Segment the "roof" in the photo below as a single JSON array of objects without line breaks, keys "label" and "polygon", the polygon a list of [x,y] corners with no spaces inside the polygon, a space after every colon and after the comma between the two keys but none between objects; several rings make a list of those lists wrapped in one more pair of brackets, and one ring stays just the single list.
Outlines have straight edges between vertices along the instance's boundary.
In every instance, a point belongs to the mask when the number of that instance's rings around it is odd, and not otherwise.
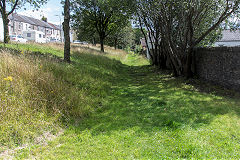
[{"label": "roof", "polygon": [[48,21],[48,24],[52,26],[54,29],[59,30],[60,30],[60,26],[55,24],[49,23]]},{"label": "roof", "polygon": [[222,33],[222,37],[218,42],[234,41],[240,41],[240,30],[236,30],[234,31],[229,29],[227,30],[223,30]]},{"label": "roof", "polygon": [[28,17],[14,13],[10,15],[9,18],[11,20],[12,20],[20,22],[24,22],[29,24],[36,25],[33,21],[31,21]]},{"label": "roof", "polygon": [[39,26],[47,28],[55,29],[53,26],[46,22],[41,20],[26,16],[14,13],[10,15],[9,18],[10,20],[14,20],[15,21],[27,23],[33,25]]}]

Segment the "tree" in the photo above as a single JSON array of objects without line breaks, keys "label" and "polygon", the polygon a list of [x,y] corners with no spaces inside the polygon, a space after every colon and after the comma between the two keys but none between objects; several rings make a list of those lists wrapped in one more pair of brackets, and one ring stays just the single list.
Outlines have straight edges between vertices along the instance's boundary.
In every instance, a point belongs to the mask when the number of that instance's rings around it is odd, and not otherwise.
[{"label": "tree", "polygon": [[64,5],[64,20],[63,24],[64,36],[65,41],[64,44],[64,61],[70,63],[70,34],[69,36],[70,32],[70,25],[69,27],[70,21],[70,2],[69,0],[65,0]]},{"label": "tree", "polygon": [[[9,41],[9,34],[8,25],[9,21],[8,16],[13,13],[15,9],[20,7],[26,3],[28,3],[33,6],[36,7],[38,7],[43,4],[47,2],[47,0],[0,0],[0,12],[2,16],[4,29],[4,43],[8,43]],[[5,9],[7,9],[7,6],[12,6],[9,12]]]},{"label": "tree", "polygon": [[[141,43],[140,39],[143,38],[144,38],[144,36],[140,28],[135,28],[133,29],[134,31],[134,41],[136,45],[140,45]],[[143,30],[146,35],[146,31],[144,27]]]},{"label": "tree", "polygon": [[[144,0],[140,0],[138,4],[138,8],[137,13],[140,29],[142,32],[147,43],[146,43],[148,51],[151,61],[152,65],[160,66],[160,68],[165,68],[164,61],[165,63],[166,59],[164,55],[160,50],[160,24],[159,18],[160,14],[161,14],[159,10],[160,8],[159,2],[156,0],[149,0],[151,1]],[[146,29],[148,33],[147,35],[144,31],[146,27]],[[151,49],[151,50],[149,49],[150,47]]]},{"label": "tree", "polygon": [[[194,72],[193,67],[193,59],[192,59],[194,48],[214,41],[218,36],[220,24],[228,19],[229,17],[239,13],[239,7],[240,1],[238,0],[185,0],[180,1],[176,0],[139,0],[137,16],[138,15],[140,24],[148,29],[149,33],[149,40],[153,39],[151,44],[154,44],[154,53],[150,52],[154,62],[158,62],[160,60],[166,61],[166,59],[170,60],[172,68],[176,76],[183,75],[190,78]],[[158,65],[160,63],[154,63]]]},{"label": "tree", "polygon": [[134,32],[130,22],[128,22],[125,27],[116,27],[115,32],[114,32],[107,37],[106,39],[106,43],[111,46],[114,46],[115,49],[120,48],[124,49],[122,48],[132,47],[134,43]]},{"label": "tree", "polygon": [[95,25],[89,25],[89,20],[88,15],[84,14],[78,15],[80,14],[73,14],[72,17],[74,23],[72,23],[72,26],[74,30],[75,30],[77,34],[77,38],[82,41],[85,41],[92,42],[93,45],[100,41],[99,40]]},{"label": "tree", "polygon": [[128,20],[130,15],[130,9],[134,1],[122,0],[75,0],[73,13],[74,11],[74,23],[77,24],[81,23],[81,25],[83,25],[87,28],[92,29],[98,33],[99,38],[101,46],[101,51],[104,52],[104,42],[105,38],[117,30],[118,27],[123,27]]},{"label": "tree", "polygon": [[43,16],[41,19],[42,21],[47,22],[47,17]]}]

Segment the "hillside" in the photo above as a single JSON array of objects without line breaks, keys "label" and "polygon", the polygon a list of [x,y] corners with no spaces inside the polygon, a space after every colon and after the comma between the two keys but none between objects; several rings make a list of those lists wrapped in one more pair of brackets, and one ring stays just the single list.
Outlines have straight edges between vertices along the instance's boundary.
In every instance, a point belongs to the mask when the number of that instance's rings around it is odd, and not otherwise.
[{"label": "hillside", "polygon": [[63,50],[61,45],[7,45],[8,50],[1,45],[0,62],[0,104],[1,108],[0,115],[0,158],[36,159],[160,159],[193,158],[197,159],[208,158],[219,158],[226,159],[239,157],[240,146],[239,142],[240,134],[240,98],[238,94],[231,93],[232,96],[226,96],[224,92],[231,92],[215,88],[204,93],[201,88],[212,88],[208,85],[199,87],[181,78],[175,78],[168,74],[147,66],[148,62],[143,57],[127,53],[120,50],[106,49],[106,54],[100,53],[98,47],[72,45],[72,64],[62,63]]}]

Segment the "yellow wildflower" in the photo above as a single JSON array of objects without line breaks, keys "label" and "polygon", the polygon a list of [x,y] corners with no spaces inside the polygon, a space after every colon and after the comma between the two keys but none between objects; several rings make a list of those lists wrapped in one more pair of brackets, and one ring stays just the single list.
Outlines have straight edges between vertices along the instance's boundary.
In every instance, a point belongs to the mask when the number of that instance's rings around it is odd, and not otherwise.
[{"label": "yellow wildflower", "polygon": [[21,54],[24,55],[24,51],[21,51]]},{"label": "yellow wildflower", "polygon": [[9,77],[3,79],[6,81],[11,81],[12,83],[13,79],[10,75]]}]

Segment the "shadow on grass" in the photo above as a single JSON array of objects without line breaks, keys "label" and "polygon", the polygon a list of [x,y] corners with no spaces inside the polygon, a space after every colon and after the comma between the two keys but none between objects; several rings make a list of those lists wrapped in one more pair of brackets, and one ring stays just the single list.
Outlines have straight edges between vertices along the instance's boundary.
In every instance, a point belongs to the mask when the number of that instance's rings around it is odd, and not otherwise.
[{"label": "shadow on grass", "polygon": [[78,128],[76,132],[80,132],[86,129],[91,129],[93,135],[105,133],[111,134],[110,133],[117,130],[125,130],[134,127],[139,127],[141,131],[151,134],[155,130],[169,129],[173,130],[188,126],[195,128],[211,123],[217,115],[233,114],[240,115],[239,105],[240,107],[239,99],[235,98],[226,98],[206,93],[202,93],[198,91],[195,91],[194,87],[186,85],[183,79],[175,78],[165,74],[156,75],[153,71],[149,73],[149,67],[130,67],[125,71],[128,72],[128,76],[124,77],[119,76],[113,86],[111,95],[107,97],[108,101],[104,104],[104,108],[99,110],[98,112],[83,121],[77,125]]},{"label": "shadow on grass", "polygon": [[[87,94],[101,97],[102,101],[94,102],[97,104],[95,113],[75,124],[76,132],[80,132],[87,129],[91,129],[93,135],[104,133],[110,134],[112,132],[118,130],[125,130],[134,127],[139,127],[141,131],[151,134],[155,130],[169,129],[174,130],[185,126],[189,126],[195,128],[209,124],[217,115],[232,114],[240,115],[239,105],[240,107],[239,99],[235,98],[227,98],[197,91],[190,85],[186,85],[183,79],[172,77],[166,74],[157,74],[149,67],[144,66],[138,67],[131,67],[121,64],[119,61],[108,58],[104,56],[74,52],[72,56],[73,62],[68,70],[56,68],[52,71],[56,78],[61,78],[69,84],[80,89],[85,86],[91,92]],[[33,53],[34,56],[38,56],[45,59],[51,57],[47,54],[37,53]],[[106,83],[99,89],[95,88],[96,82],[101,83]],[[89,77],[89,81],[78,81],[83,77]],[[104,88],[108,94],[100,94]],[[52,59],[62,59],[57,56]]]}]

